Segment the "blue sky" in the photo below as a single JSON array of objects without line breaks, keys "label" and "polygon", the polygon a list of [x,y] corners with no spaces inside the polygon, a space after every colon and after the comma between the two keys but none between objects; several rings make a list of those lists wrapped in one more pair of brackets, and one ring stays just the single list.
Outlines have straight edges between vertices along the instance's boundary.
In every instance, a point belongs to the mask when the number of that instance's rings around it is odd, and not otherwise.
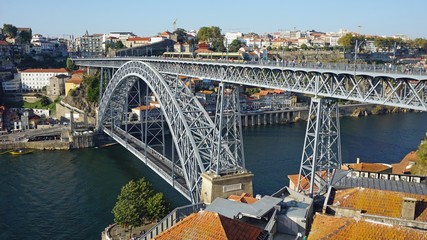
[{"label": "blue sky", "polygon": [[426,16],[427,0],[317,0],[260,0],[256,1],[246,0],[177,1],[159,0],[129,0],[119,1],[103,0],[73,0],[69,1],[53,0],[32,1],[28,0],[13,1],[9,0],[0,0],[0,25],[10,23],[18,27],[31,27],[34,33],[40,33],[46,36],[58,36],[67,35],[82,36],[87,29],[90,33],[107,33],[113,31],[131,31],[140,36],[150,36],[166,30],[173,31],[173,21],[178,18],[176,26],[188,30],[196,30],[203,26],[219,26],[224,33],[228,31],[253,32],[261,33],[278,31],[279,29],[290,30],[294,29],[307,30],[313,29],[326,32],[337,31],[342,28],[367,34],[386,35],[405,34],[413,38],[420,37],[427,38]]}]

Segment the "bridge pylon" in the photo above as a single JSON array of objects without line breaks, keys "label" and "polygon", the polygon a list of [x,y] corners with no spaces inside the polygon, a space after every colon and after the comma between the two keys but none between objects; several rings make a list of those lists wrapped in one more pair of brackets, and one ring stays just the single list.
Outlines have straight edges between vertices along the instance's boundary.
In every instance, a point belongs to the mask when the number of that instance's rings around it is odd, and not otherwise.
[{"label": "bridge pylon", "polygon": [[220,81],[218,88],[218,92],[214,123],[216,130],[213,139],[211,163],[209,171],[205,172],[201,174],[202,179],[201,200],[208,204],[218,197],[227,197],[232,194],[239,195],[243,193],[253,194],[253,187],[252,182],[253,174],[249,172],[245,169],[245,164],[243,144],[239,97],[239,86],[230,84],[226,85]]},{"label": "bridge pylon", "polygon": [[332,177],[334,170],[340,168],[342,163],[341,152],[339,114],[338,103],[335,99],[312,97],[309,112],[303,151],[301,161],[297,190],[308,194],[312,197],[316,195],[321,195],[326,192],[331,183]]}]

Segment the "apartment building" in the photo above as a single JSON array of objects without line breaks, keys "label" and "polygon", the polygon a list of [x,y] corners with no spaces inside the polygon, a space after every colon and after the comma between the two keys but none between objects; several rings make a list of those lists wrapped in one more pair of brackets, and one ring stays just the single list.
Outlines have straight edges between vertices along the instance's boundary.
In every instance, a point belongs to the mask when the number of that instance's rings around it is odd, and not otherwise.
[{"label": "apartment building", "polygon": [[68,75],[67,69],[63,68],[59,68],[61,69],[28,69],[21,72],[21,77],[22,91],[26,92],[31,91],[41,91],[42,88],[49,85],[49,81],[51,77],[56,76],[61,74]]}]

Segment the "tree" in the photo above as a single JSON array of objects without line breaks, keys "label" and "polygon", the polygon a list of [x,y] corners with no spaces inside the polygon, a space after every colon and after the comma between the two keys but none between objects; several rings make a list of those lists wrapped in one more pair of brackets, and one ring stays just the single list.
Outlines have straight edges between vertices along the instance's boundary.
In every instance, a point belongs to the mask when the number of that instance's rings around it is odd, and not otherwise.
[{"label": "tree", "polygon": [[211,50],[215,51],[216,52],[225,52],[226,50],[225,46],[224,45],[223,40],[222,38],[218,38],[213,40],[211,46]]},{"label": "tree", "polygon": [[73,71],[77,68],[76,67],[73,61],[71,60],[73,59],[67,58],[66,63],[66,69],[69,71]]},{"label": "tree", "polygon": [[46,106],[48,106],[51,102],[49,98],[45,96],[42,96],[40,100],[41,105],[45,107]]},{"label": "tree", "polygon": [[187,32],[186,30],[181,28],[177,28],[173,33],[174,34],[177,36],[177,42],[182,43],[183,43],[187,42],[188,38],[187,36]]},{"label": "tree", "polygon": [[220,28],[215,26],[210,26],[212,27],[201,27],[197,33],[197,37],[196,35],[197,41],[206,41],[210,43],[212,43],[215,39],[219,39],[223,40],[223,36],[221,34],[221,30]]},{"label": "tree", "polygon": [[241,40],[236,39],[232,41],[228,46],[228,51],[231,52],[237,52],[240,48],[242,44],[240,41]]},{"label": "tree", "polygon": [[123,45],[122,41],[118,41],[115,43],[115,47],[113,48],[117,49],[121,49],[125,48],[124,43]]},{"label": "tree", "polygon": [[303,50],[307,50],[308,48],[309,47],[305,44],[301,44],[300,48]]},{"label": "tree", "polygon": [[99,101],[100,85],[100,78],[99,74],[95,74],[97,75],[84,75],[83,78],[83,82],[86,86],[86,98],[89,102],[96,103]]},{"label": "tree", "polygon": [[338,39],[338,43],[339,45],[345,47],[343,48],[348,48],[352,45],[353,37],[351,33],[349,33],[345,35]]},{"label": "tree", "polygon": [[167,212],[167,209],[166,204],[163,198],[163,193],[157,193],[148,199],[146,203],[147,215],[146,217],[149,219],[157,219],[161,218],[165,216]]},{"label": "tree", "polygon": [[32,35],[31,32],[27,31],[21,31],[18,36],[20,42],[23,43],[30,43],[31,39],[32,39]]},{"label": "tree", "polygon": [[3,30],[2,30],[4,35],[9,36],[7,37],[15,38],[17,34],[17,28],[11,24],[4,24],[3,26]]},{"label": "tree", "polygon": [[115,223],[124,226],[136,227],[144,224],[144,221],[164,217],[167,210],[165,202],[162,193],[155,194],[150,183],[141,178],[137,181],[132,180],[123,187],[115,205],[112,211]]}]

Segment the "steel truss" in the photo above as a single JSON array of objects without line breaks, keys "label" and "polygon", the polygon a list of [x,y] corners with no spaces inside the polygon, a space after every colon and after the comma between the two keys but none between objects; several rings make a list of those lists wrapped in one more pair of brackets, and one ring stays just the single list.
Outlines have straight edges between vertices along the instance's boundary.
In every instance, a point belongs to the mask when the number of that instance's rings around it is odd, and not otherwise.
[{"label": "steel truss", "polygon": [[124,107],[128,98],[128,93],[138,79],[142,79],[153,92],[160,105],[165,120],[169,126],[171,134],[189,192],[189,198],[194,202],[198,202],[201,182],[200,173],[209,169],[213,142],[213,135],[215,131],[215,126],[210,118],[199,102],[190,91],[177,76],[162,76],[148,64],[141,62],[128,62],[118,69],[108,85],[102,98],[100,104],[98,116],[98,126],[102,128],[107,127],[112,129],[117,126],[120,126],[120,122],[127,111]]},{"label": "steel truss", "polygon": [[[415,75],[403,74],[345,71],[347,70],[293,68],[274,66],[267,66],[251,64],[242,64],[188,61],[171,60],[152,58],[140,58],[141,61],[150,62],[155,69],[162,73],[194,77],[244,85],[279,89],[313,95],[321,97],[326,97],[399,107],[427,111],[427,75]],[[118,67],[130,59],[111,59],[76,59],[76,65],[100,67]]]},{"label": "steel truss", "polygon": [[339,121],[339,113],[337,100],[313,97],[311,101],[304,145],[301,161],[297,190],[306,193],[310,194],[311,198],[315,194],[319,195],[325,192],[330,185],[334,169],[340,168],[342,163],[341,154],[340,128]]},{"label": "steel truss", "polygon": [[[240,125],[230,112],[236,114],[236,110],[226,105],[234,101],[224,93],[224,83],[279,89],[318,96],[312,99],[300,170],[300,178],[298,182],[298,189],[308,190],[310,195],[323,193],[330,184],[332,172],[341,166],[341,149],[338,110],[338,105],[334,99],[341,99],[427,111],[427,76],[403,74],[362,72],[339,70],[296,68],[247,64],[222,63],[195,61],[168,60],[159,58],[137,58],[151,65],[140,62],[127,63],[128,57],[119,59],[75,59],[77,65],[95,67],[118,68],[123,65],[121,75],[115,78],[117,83],[108,85],[101,102],[98,123],[110,123],[114,125],[117,121],[116,116],[121,116],[125,102],[124,94],[131,88],[123,79],[131,82],[134,75],[145,80],[158,98],[167,123],[171,129],[173,138],[186,179],[193,202],[198,199],[200,179],[199,173],[210,169],[218,174],[236,169],[244,168],[243,143],[238,129]],[[201,106],[188,89],[175,77],[179,75],[213,80],[221,82],[217,106],[216,114],[215,123],[211,121]],[[105,110],[108,103],[110,110]],[[163,79],[158,72],[164,75]],[[237,107],[238,101],[234,100]],[[236,142],[230,141],[234,138]]]},{"label": "steel truss", "polygon": [[226,86],[220,81],[218,88],[218,92],[215,119],[215,128],[219,130],[214,137],[213,153],[212,158],[212,164],[210,170],[219,175],[240,171],[245,171],[245,167],[241,121],[239,97],[239,85],[230,85]]}]

